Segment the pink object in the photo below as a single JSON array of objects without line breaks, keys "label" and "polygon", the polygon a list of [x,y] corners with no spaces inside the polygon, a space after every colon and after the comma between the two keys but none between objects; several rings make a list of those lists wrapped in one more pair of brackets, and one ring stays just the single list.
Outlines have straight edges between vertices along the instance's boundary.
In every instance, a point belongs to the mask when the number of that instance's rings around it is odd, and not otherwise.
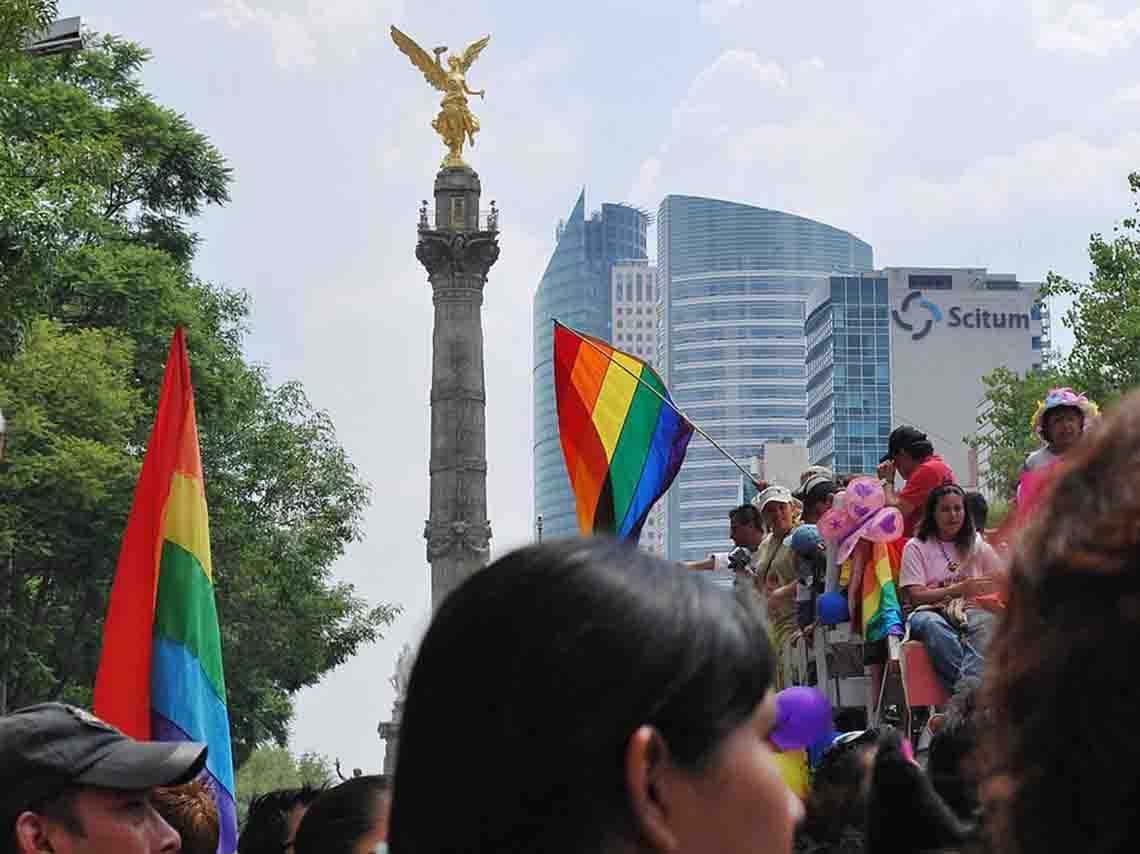
[{"label": "pink object", "polygon": [[886,498],[881,482],[869,477],[860,477],[851,481],[844,492],[840,493],[831,509],[826,512],[818,523],[819,532],[827,540],[838,543],[836,559],[840,563],[845,562],[861,538],[878,543],[892,542],[902,536],[904,525],[903,516],[897,508],[886,506]]},{"label": "pink object", "polygon": [[911,640],[902,644],[900,656],[901,671],[905,697],[908,708],[940,706],[948,702],[949,697],[933,666],[926,648],[920,641]]}]

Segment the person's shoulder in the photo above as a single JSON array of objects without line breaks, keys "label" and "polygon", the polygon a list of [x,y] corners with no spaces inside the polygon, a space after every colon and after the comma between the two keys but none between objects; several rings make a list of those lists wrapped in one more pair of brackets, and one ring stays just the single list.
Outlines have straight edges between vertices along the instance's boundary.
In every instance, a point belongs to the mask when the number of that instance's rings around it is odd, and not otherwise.
[{"label": "person's shoulder", "polygon": [[1056,455],[1050,450],[1048,446],[1044,446],[1028,454],[1024,466],[1025,470],[1029,471],[1049,465],[1054,459]]}]

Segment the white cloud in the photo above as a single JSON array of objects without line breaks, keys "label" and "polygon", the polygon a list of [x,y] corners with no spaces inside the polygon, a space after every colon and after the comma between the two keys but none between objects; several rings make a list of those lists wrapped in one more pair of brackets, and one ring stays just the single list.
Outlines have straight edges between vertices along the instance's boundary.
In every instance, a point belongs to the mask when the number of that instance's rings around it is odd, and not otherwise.
[{"label": "white cloud", "polygon": [[306,69],[315,66],[326,53],[338,54],[353,60],[357,57],[361,43],[374,37],[377,32],[385,28],[384,21],[399,14],[398,2],[371,3],[367,0],[307,0],[300,6],[293,2],[283,9],[271,2],[261,5],[243,0],[217,0],[201,17],[218,22],[231,31],[263,34],[269,39],[275,63],[283,69]]},{"label": "white cloud", "polygon": [[704,0],[698,4],[698,14],[703,24],[719,24],[735,12],[745,6],[745,0]]},{"label": "white cloud", "polygon": [[1113,105],[1136,108],[1140,108],[1140,82],[1118,89],[1112,96],[1110,100]]},{"label": "white cloud", "polygon": [[1079,2],[1072,5],[1062,14],[1047,20],[1037,36],[1036,45],[1042,49],[1055,52],[1103,57],[1117,51],[1129,48],[1140,36],[1140,9],[1134,9],[1118,17],[1109,16],[1098,4]]}]

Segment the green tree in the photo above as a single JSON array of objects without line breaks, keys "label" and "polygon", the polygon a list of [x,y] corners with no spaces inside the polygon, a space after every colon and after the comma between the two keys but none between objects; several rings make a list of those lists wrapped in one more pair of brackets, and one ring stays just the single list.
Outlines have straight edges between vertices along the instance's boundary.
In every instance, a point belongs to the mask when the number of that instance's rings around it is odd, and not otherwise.
[{"label": "green tree", "polygon": [[397,611],[389,606],[371,607],[331,576],[331,565],[358,536],[369,490],[339,444],[328,415],[313,408],[299,384],[272,385],[264,368],[246,363],[240,347],[251,317],[247,296],[194,278],[191,265],[197,240],[186,222],[205,206],[225,203],[231,176],[223,157],[185,118],[153,101],[142,88],[137,73],[149,56],[141,47],[115,38],[89,37],[83,52],[33,61],[16,55],[0,82],[0,406],[11,421],[10,453],[0,494],[0,543],[8,562],[0,599],[0,636],[8,645],[0,670],[9,706],[56,697],[88,703],[99,654],[102,620],[136,476],[152,423],[170,336],[178,324],[187,329],[205,474],[235,759],[239,765],[259,743],[286,743],[293,695],[374,639]]},{"label": "green tree", "polygon": [[297,788],[303,785],[322,787],[334,782],[333,769],[327,757],[316,753],[305,753],[297,758],[285,747],[269,745],[256,748],[237,771],[235,780],[236,794],[239,822],[244,822],[251,801],[258,796],[280,789]]},{"label": "green tree", "polygon": [[29,38],[44,32],[56,18],[57,6],[55,0],[0,0],[0,73],[10,63],[18,57]]},{"label": "green tree", "polygon": [[1111,240],[1096,232],[1090,237],[1089,252],[1093,270],[1087,283],[1074,282],[1050,272],[1041,295],[1043,299],[1065,295],[1074,301],[1062,318],[1074,335],[1074,346],[1066,356],[1054,360],[1045,370],[1021,376],[1002,367],[984,378],[988,411],[979,418],[979,432],[970,439],[977,448],[987,450],[989,462],[988,484],[1002,496],[1012,496],[1025,455],[1040,445],[1030,430],[1030,419],[1049,388],[1066,385],[1086,393],[1104,407],[1140,383],[1140,173],[1132,173],[1128,178],[1134,212],[1114,227]]}]

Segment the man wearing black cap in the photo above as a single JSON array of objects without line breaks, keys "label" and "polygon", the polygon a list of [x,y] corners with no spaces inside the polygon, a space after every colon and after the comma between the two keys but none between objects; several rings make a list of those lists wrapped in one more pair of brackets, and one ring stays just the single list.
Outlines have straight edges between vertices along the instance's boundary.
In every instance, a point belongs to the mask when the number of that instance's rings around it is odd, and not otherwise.
[{"label": "man wearing black cap", "polygon": [[48,703],[30,707],[0,718],[0,832],[6,841],[5,852],[22,854],[175,854],[181,849],[180,835],[163,820],[150,802],[152,788],[180,784],[195,778],[205,765],[207,746],[190,742],[141,742],[130,738],[81,709],[58,703]]},{"label": "man wearing black cap", "polygon": [[[926,434],[911,426],[900,426],[890,433],[888,452],[883,458],[877,470],[885,491],[887,504],[898,507],[904,518],[903,542],[912,537],[922,518],[928,496],[933,489],[943,484],[957,482],[952,470],[939,455],[934,453],[933,447]],[[896,494],[894,488],[894,477],[897,472],[905,481],[905,487]]]}]

